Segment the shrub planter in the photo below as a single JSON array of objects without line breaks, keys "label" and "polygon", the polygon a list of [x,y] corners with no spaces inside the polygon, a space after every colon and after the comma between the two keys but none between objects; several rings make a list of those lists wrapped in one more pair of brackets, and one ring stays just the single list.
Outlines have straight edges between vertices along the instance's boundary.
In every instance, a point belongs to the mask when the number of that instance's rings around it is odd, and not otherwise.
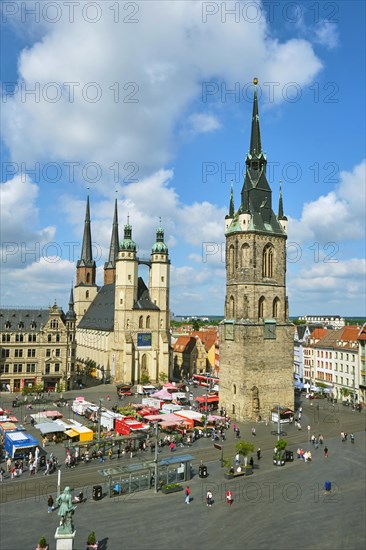
[{"label": "shrub planter", "polygon": [[181,491],[184,488],[180,485],[176,485],[172,486],[163,486],[162,491],[164,494],[168,494]]},{"label": "shrub planter", "polygon": [[252,475],[253,471],[253,468],[251,466],[247,466],[244,468],[245,474],[246,476],[251,475]]},{"label": "shrub planter", "polygon": [[228,473],[227,471],[224,475],[225,479],[232,479],[234,478],[234,474],[232,473]]}]

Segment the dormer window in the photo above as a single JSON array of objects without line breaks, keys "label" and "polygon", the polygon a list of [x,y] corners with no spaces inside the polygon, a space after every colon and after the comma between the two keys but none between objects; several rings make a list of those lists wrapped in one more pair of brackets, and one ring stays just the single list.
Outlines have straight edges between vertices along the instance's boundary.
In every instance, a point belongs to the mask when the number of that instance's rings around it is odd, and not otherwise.
[{"label": "dormer window", "polygon": [[20,321],[18,324],[18,328],[21,329],[25,328],[24,327],[24,322]]},{"label": "dormer window", "polygon": [[11,324],[10,321],[6,321],[5,326],[6,329],[10,329],[11,328]]}]

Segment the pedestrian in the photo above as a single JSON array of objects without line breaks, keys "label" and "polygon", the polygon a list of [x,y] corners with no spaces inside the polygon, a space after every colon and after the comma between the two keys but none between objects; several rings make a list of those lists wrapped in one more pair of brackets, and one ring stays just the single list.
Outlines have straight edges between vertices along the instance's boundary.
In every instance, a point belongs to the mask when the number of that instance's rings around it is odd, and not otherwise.
[{"label": "pedestrian", "polygon": [[254,468],[254,461],[253,457],[251,457],[249,463],[252,469]]},{"label": "pedestrian", "polygon": [[344,442],[345,440],[345,436],[344,432],[341,432],[341,441]]},{"label": "pedestrian", "polygon": [[240,431],[238,427],[236,430],[236,438],[240,438]]},{"label": "pedestrian", "polygon": [[52,513],[54,505],[54,500],[52,496],[53,495],[49,495],[47,503],[48,507],[48,513]]},{"label": "pedestrian", "polygon": [[237,467],[240,463],[240,456],[238,452],[235,457],[235,464]]},{"label": "pedestrian", "polygon": [[117,451],[117,459],[120,459],[120,455],[121,453],[120,446]]},{"label": "pedestrian", "polygon": [[261,456],[261,450],[259,447],[257,450],[257,459],[260,460]]},{"label": "pedestrian", "polygon": [[50,462],[51,461],[47,460],[46,465],[46,469],[44,473],[44,475],[49,475],[50,471]]},{"label": "pedestrian", "polygon": [[212,492],[209,490],[208,489],[206,496],[206,502],[208,507],[211,507],[212,505]]},{"label": "pedestrian", "polygon": [[253,438],[255,435],[256,437],[256,428],[254,427],[253,426],[251,430]]},{"label": "pedestrian", "polygon": [[175,443],[172,441],[171,441],[169,446],[172,453],[173,451],[174,453],[175,447]]},{"label": "pedestrian", "polygon": [[110,461],[111,459],[112,461],[113,455],[113,449],[111,448],[108,453]]},{"label": "pedestrian", "polygon": [[324,450],[324,458],[328,458],[328,449],[325,445]]},{"label": "pedestrian", "polygon": [[7,472],[10,472],[11,470],[12,464],[10,456],[9,455],[6,461],[6,468]]},{"label": "pedestrian", "polygon": [[345,431],[344,436],[345,441],[347,441],[348,433],[346,432]]},{"label": "pedestrian", "polygon": [[188,504],[190,503],[190,496],[191,492],[189,486],[187,486],[185,490],[185,503]]},{"label": "pedestrian", "polygon": [[5,473],[5,469],[4,471],[3,467],[0,467],[0,482],[3,482],[3,477]]},{"label": "pedestrian", "polygon": [[232,492],[230,489],[226,491],[226,500],[227,504],[231,506],[233,502],[233,499]]},{"label": "pedestrian", "polygon": [[237,426],[234,422],[233,427],[234,434],[235,432],[236,434]]}]

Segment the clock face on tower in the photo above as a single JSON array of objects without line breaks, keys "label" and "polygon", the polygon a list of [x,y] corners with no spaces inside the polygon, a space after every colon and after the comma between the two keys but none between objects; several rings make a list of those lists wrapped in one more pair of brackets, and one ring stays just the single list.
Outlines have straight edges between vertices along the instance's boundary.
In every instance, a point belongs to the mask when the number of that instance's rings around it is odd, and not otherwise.
[{"label": "clock face on tower", "polygon": [[267,339],[276,339],[276,323],[274,322],[266,322],[265,320],[264,327],[264,338]]}]

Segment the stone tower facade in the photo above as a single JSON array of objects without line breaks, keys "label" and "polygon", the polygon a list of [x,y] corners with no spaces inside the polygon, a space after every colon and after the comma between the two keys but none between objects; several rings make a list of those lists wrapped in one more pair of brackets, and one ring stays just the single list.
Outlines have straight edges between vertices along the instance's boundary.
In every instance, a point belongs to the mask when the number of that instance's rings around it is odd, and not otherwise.
[{"label": "stone tower facade", "polygon": [[229,212],[225,219],[226,251],[226,294],[224,319],[220,326],[220,403],[230,415],[238,420],[269,418],[271,409],[277,405],[294,408],[293,369],[293,326],[288,319],[288,306],[286,292],[286,255],[287,219],[283,213],[282,189],[280,193],[278,215],[272,211],[272,193],[266,177],[266,157],[262,150],[259,120],[257,92],[255,88],[254,96],[250,148],[246,158],[246,170],[239,208],[235,213],[233,188],[231,192]]}]

